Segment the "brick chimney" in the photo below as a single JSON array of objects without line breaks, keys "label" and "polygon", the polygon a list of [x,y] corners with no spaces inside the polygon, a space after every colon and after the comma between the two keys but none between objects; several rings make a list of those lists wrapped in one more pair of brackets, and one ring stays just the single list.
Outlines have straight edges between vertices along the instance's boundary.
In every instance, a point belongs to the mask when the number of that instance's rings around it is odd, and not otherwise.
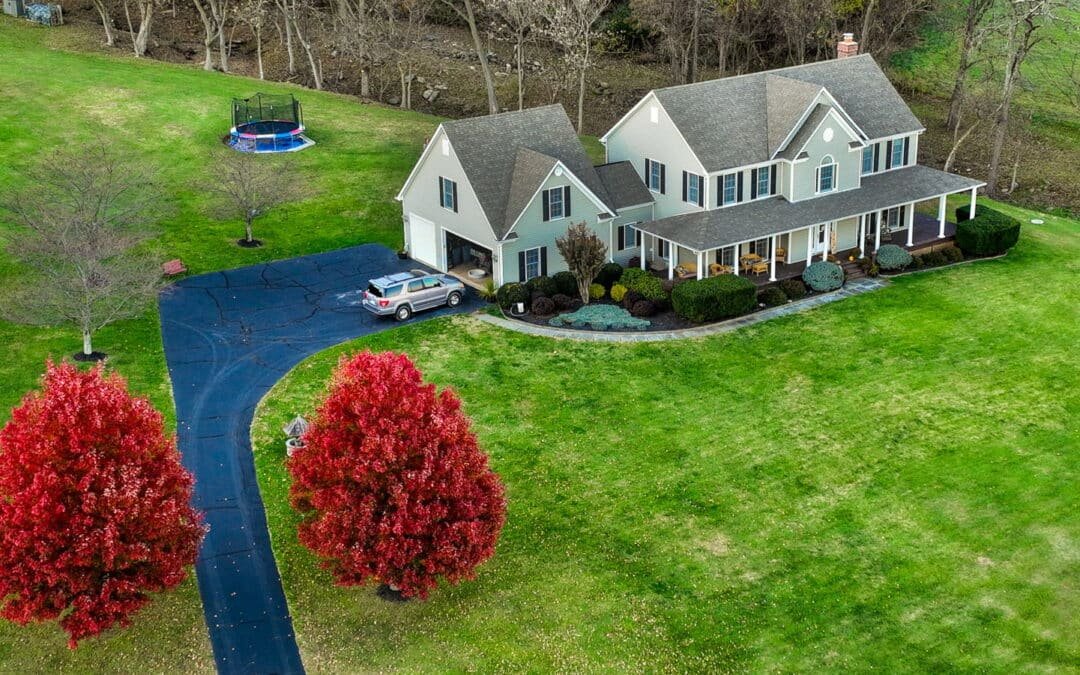
[{"label": "brick chimney", "polygon": [[853,33],[844,33],[841,41],[837,43],[837,58],[840,59],[858,55],[859,51],[859,45],[853,38]]}]

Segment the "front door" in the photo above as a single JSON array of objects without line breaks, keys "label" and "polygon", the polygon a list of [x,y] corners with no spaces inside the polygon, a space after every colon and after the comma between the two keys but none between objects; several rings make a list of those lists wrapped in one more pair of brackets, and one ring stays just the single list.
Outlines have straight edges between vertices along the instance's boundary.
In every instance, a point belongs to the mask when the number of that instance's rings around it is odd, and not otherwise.
[{"label": "front door", "polygon": [[820,224],[811,230],[811,254],[821,254],[825,251],[827,231],[827,224]]}]

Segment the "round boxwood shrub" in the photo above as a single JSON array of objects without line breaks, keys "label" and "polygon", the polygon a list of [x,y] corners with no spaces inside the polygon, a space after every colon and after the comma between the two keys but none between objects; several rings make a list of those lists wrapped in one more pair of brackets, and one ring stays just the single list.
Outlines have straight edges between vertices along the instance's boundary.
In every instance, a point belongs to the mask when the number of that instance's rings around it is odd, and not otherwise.
[{"label": "round boxwood shrub", "polygon": [[549,316],[555,312],[555,303],[551,298],[545,297],[541,297],[534,301],[532,307],[532,314],[539,316]]},{"label": "round boxwood shrub", "polygon": [[638,302],[645,299],[642,294],[634,290],[627,290],[622,300],[622,304],[624,308],[629,309]]},{"label": "round boxwood shrub", "polygon": [[553,279],[547,276],[539,276],[533,278],[526,282],[525,286],[534,294],[538,291],[541,295],[550,296],[560,291]]},{"label": "round boxwood shrub", "polygon": [[667,297],[660,279],[646,271],[638,268],[628,268],[623,271],[619,283],[631,290],[638,292],[647,299],[657,302],[666,302]]},{"label": "round boxwood shrub", "polygon": [[528,291],[523,285],[515,282],[504,284],[497,289],[496,296],[497,302],[504,311],[508,311],[514,303],[529,303],[531,299]]},{"label": "round boxwood shrub", "polygon": [[568,296],[573,296],[578,294],[577,282],[573,274],[568,271],[559,271],[551,277],[555,284],[555,288],[551,295],[560,294]]},{"label": "round boxwood shrub", "polygon": [[609,289],[620,279],[623,272],[623,267],[617,263],[611,262],[604,264],[594,281],[604,286],[605,289]]},{"label": "round boxwood shrub", "polygon": [[931,251],[926,253],[922,256],[923,262],[925,266],[930,267],[938,266],[946,264],[948,261],[942,252]]},{"label": "round boxwood shrub", "polygon": [[621,284],[617,283],[611,287],[610,296],[613,301],[617,303],[621,303],[628,289]]},{"label": "round boxwood shrub", "polygon": [[996,255],[1003,253],[1016,244],[1020,234],[1020,222],[1010,216],[988,208],[984,210],[980,208],[975,219],[959,222],[956,229],[955,242],[964,254],[977,256]]},{"label": "round boxwood shrub", "polygon": [[570,308],[573,303],[573,298],[569,295],[561,293],[556,293],[551,298],[556,308],[560,310],[565,310]]},{"label": "round boxwood shrub", "polygon": [[949,263],[955,263],[963,261],[963,252],[954,246],[946,248],[941,251],[942,253]]},{"label": "round boxwood shrub", "polygon": [[675,286],[672,295],[672,301],[676,313],[683,318],[698,323],[713,321],[746,313],[754,307],[756,300],[756,286],[744,277],[732,275],[721,275],[715,277],[689,281]]},{"label": "round boxwood shrub", "polygon": [[912,258],[911,269],[918,270],[924,268],[926,265],[926,263],[921,255],[914,255]]},{"label": "round boxwood shrub", "polygon": [[630,310],[631,315],[635,317],[651,317],[657,312],[656,304],[648,300],[641,300],[636,302]]},{"label": "round boxwood shrub", "polygon": [[877,263],[880,269],[888,271],[891,270],[899,270],[905,268],[912,263],[912,256],[906,250],[899,246],[894,244],[885,244],[880,247],[876,254]]},{"label": "round boxwood shrub", "polygon": [[590,285],[589,292],[590,301],[600,300],[606,295],[606,289],[601,283],[594,283]]},{"label": "round boxwood shrub", "polygon": [[844,274],[842,268],[836,263],[825,261],[818,261],[810,265],[802,274],[803,281],[812,289],[819,292],[823,292],[835,290],[841,287],[844,281]]},{"label": "round boxwood shrub", "polygon": [[798,300],[806,296],[806,286],[800,279],[794,278],[779,281],[778,287],[786,296],[790,300]]},{"label": "round boxwood shrub", "polygon": [[788,298],[784,291],[776,286],[769,286],[762,290],[758,295],[758,302],[768,307],[772,307],[782,305],[788,303]]}]

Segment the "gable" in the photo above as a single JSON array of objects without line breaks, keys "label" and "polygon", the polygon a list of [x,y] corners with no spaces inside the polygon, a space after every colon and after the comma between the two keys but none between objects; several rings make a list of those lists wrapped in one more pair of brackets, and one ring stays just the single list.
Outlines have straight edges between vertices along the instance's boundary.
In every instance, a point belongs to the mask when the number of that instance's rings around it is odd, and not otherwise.
[{"label": "gable", "polygon": [[[816,103],[810,114],[786,146],[776,156],[791,161],[799,158],[811,143],[817,139],[829,146],[832,153],[850,149],[849,144],[854,143],[861,147],[863,142],[855,130],[851,128],[836,108],[824,103]],[[822,134],[830,136],[825,139]]]}]

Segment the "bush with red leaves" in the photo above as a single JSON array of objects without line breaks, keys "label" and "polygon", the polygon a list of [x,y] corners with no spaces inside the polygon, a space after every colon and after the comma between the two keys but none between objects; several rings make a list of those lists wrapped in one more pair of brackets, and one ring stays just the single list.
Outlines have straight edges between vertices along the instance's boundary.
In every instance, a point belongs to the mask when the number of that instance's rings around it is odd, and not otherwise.
[{"label": "bush with red leaves", "polygon": [[437,394],[434,385],[423,383],[420,373],[405,355],[366,352],[342,359],[332,377],[327,396],[320,405],[304,438],[306,446],[287,461],[292,478],[291,503],[304,516],[299,528],[300,541],[319,556],[340,586],[362,585],[370,581],[385,583],[405,597],[426,597],[441,579],[454,583],[474,576],[474,568],[492,556],[505,518],[505,490],[476,441],[458,398],[449,389]]},{"label": "bush with red leaves", "polygon": [[192,478],[180,463],[173,439],[165,434],[162,417],[145,399],[131,397],[119,375],[104,376],[101,366],[84,373],[68,362],[57,366],[50,362],[42,379],[43,391],[27,394],[0,433],[0,594],[3,617],[21,624],[57,619],[69,636],[70,647],[115,625],[130,626],[132,615],[150,600],[149,594],[177,586],[186,576],[186,567],[194,562],[203,534],[202,518],[190,505]]}]

